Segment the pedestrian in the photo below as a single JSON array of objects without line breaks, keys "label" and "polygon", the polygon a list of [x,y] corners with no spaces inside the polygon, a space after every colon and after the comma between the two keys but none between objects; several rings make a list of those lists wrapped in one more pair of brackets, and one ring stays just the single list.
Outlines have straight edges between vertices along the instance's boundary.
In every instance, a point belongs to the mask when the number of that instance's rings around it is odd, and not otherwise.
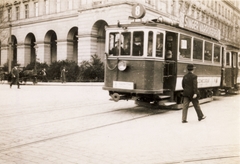
[{"label": "pedestrian", "polygon": [[18,89],[20,89],[19,77],[19,73],[18,66],[17,64],[15,65],[14,66],[11,72],[12,79],[11,80],[10,87],[11,89],[13,84],[17,84],[18,85]]},{"label": "pedestrian", "polygon": [[187,65],[188,73],[185,75],[184,76],[182,81],[183,95],[183,102],[182,119],[182,123],[187,123],[187,115],[190,101],[193,105],[197,114],[199,122],[200,121],[206,118],[206,116],[204,116],[201,110],[199,103],[199,97],[197,85],[197,75],[196,75],[193,73],[194,69],[195,68],[193,64],[189,64]]},{"label": "pedestrian", "polygon": [[42,82],[48,82],[46,71],[45,67],[41,72],[42,76]]},{"label": "pedestrian", "polygon": [[62,83],[65,83],[66,81],[66,72],[69,72],[65,70],[65,68],[64,66],[61,72],[61,75]]}]

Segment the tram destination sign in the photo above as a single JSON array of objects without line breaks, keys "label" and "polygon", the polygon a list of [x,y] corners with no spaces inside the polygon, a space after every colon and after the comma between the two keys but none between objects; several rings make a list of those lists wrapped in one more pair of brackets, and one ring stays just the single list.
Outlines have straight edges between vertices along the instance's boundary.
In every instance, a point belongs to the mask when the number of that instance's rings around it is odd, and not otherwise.
[{"label": "tram destination sign", "polygon": [[218,40],[220,40],[220,30],[216,28],[204,23],[197,20],[193,18],[183,14],[181,14],[180,19],[179,26],[186,29],[199,33],[200,33],[207,36],[214,38]]}]

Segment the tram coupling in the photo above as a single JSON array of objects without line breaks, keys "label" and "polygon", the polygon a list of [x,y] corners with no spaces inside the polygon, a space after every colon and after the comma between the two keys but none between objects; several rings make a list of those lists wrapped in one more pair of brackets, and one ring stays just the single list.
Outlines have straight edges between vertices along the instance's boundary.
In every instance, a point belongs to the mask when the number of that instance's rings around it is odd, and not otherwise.
[{"label": "tram coupling", "polygon": [[113,101],[118,102],[120,100],[128,100],[132,98],[131,96],[125,95],[121,95],[117,93],[112,93],[114,94],[110,94],[111,97]]}]

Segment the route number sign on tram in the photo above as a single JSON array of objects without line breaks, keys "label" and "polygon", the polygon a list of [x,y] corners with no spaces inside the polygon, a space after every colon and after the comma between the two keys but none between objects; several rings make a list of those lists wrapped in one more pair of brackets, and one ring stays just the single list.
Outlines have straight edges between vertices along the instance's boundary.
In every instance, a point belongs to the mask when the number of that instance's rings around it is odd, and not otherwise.
[{"label": "route number sign on tram", "polygon": [[140,4],[137,4],[133,6],[132,11],[132,15],[135,19],[139,19],[144,17],[146,12],[145,7],[144,6]]}]

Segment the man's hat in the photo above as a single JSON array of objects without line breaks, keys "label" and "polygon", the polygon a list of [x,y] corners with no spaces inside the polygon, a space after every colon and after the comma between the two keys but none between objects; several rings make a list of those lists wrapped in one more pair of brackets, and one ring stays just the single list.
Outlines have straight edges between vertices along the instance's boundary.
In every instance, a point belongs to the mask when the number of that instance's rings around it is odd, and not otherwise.
[{"label": "man's hat", "polygon": [[197,68],[192,64],[188,64],[187,67],[188,70],[194,70],[192,69]]}]

